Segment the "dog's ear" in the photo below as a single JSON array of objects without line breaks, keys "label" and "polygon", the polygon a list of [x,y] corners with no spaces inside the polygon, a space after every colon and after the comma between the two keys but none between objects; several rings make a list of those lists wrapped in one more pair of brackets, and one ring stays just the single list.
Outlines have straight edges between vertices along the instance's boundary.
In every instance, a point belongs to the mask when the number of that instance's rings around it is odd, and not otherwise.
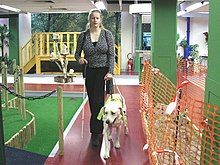
[{"label": "dog's ear", "polygon": [[99,112],[99,113],[97,117],[98,120],[101,120],[104,115],[105,109],[105,107],[102,107]]}]

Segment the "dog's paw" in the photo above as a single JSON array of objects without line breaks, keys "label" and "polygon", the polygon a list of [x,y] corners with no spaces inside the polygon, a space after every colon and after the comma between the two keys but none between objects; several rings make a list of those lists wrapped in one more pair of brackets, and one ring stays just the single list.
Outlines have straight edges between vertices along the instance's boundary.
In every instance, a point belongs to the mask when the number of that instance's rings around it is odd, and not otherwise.
[{"label": "dog's paw", "polygon": [[107,159],[111,156],[110,155],[106,153],[103,157],[105,158],[103,159]]},{"label": "dog's paw", "polygon": [[111,141],[112,140],[112,136],[110,136],[112,135],[108,136],[108,140]]},{"label": "dog's paw", "polygon": [[116,142],[114,146],[117,150],[118,149],[120,148],[120,143],[118,142]]},{"label": "dog's paw", "polygon": [[125,135],[129,135],[128,134],[129,130],[128,132],[128,127],[125,127],[124,130]]}]

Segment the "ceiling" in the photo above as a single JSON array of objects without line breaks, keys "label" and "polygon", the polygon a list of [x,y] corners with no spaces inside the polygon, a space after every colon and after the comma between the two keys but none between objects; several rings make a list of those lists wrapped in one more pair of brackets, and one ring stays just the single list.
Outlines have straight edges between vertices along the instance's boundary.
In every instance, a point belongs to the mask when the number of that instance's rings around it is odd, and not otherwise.
[{"label": "ceiling", "polygon": [[[28,12],[32,13],[51,12],[73,12],[71,11],[78,12],[85,12],[95,7],[93,3],[89,0],[0,0],[0,5],[5,5],[16,8],[23,10],[21,11],[26,13]],[[0,8],[0,14],[9,14],[14,13]]]},{"label": "ceiling", "polygon": [[[5,5],[16,8],[20,9],[25,13],[31,13],[52,12],[58,12],[56,13],[63,12],[73,12],[77,13],[82,12],[87,12],[91,9],[96,7],[95,6],[93,2],[98,0],[0,0],[0,5]],[[149,3],[152,1],[150,0],[101,0],[104,1],[107,5],[107,10],[112,11],[118,11],[122,10],[123,11],[128,10],[128,6],[131,4],[138,3]],[[196,11],[190,13],[189,14],[184,16],[197,15],[198,17],[198,12],[208,12],[209,10],[208,4],[207,6],[201,8],[196,10]],[[191,3],[200,2],[204,0],[178,0],[178,4],[188,3]],[[13,12],[0,8],[0,15],[5,14],[13,14],[16,12]],[[210,0],[206,0],[204,1],[208,1]],[[119,7],[122,6],[121,8]]]}]

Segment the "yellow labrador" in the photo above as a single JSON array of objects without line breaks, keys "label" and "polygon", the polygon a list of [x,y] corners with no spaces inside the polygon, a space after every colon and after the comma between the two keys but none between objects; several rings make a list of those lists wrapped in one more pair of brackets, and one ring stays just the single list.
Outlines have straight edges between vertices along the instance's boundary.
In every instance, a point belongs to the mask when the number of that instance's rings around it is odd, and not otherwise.
[{"label": "yellow labrador", "polygon": [[127,136],[128,132],[127,117],[126,112],[126,108],[125,101],[124,97],[120,94],[111,94],[105,103],[104,107],[101,109],[99,114],[98,117],[99,120],[103,120],[104,127],[103,132],[103,138],[102,145],[100,153],[101,158],[104,159],[102,158],[106,159],[110,157],[110,140],[112,140],[111,133],[112,135],[112,129],[115,128],[116,130],[116,135],[114,143],[113,143],[115,148],[120,148],[120,139],[119,141],[121,126],[124,125],[124,132]]}]

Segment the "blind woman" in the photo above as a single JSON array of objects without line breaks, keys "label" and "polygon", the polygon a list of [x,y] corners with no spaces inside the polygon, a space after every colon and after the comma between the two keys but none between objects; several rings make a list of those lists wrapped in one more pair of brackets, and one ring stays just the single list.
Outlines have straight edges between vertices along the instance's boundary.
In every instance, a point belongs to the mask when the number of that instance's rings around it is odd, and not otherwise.
[{"label": "blind woman", "polygon": [[[82,65],[86,65],[85,74],[85,84],[87,91],[88,95],[91,114],[90,123],[90,131],[91,135],[92,145],[96,147],[100,145],[100,136],[103,131],[103,122],[97,119],[98,114],[100,110],[104,105],[105,91],[105,81],[113,79],[114,65],[114,41],[112,33],[108,30],[103,27],[101,11],[97,9],[94,9],[89,12],[88,19],[88,23],[85,31],[80,34],[77,41],[77,46],[75,56],[77,61]],[[81,57],[82,50],[84,53],[84,57]],[[111,84],[110,88],[113,88]],[[112,89],[109,90],[112,91]]]}]

